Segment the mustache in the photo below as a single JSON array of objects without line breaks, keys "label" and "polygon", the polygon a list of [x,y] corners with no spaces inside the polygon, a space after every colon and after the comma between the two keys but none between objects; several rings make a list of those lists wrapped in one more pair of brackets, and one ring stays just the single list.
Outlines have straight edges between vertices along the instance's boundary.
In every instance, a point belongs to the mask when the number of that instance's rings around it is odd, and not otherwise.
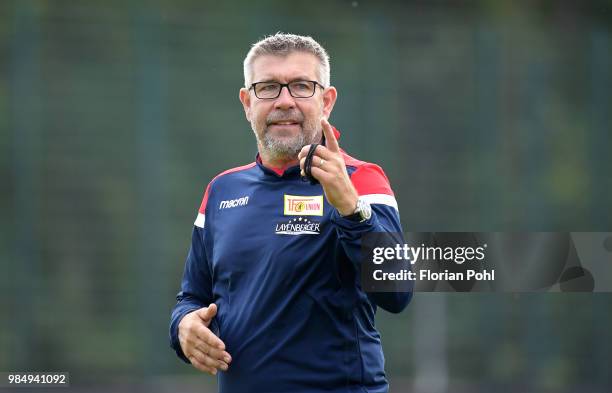
[{"label": "mustache", "polygon": [[304,115],[299,111],[295,110],[291,110],[287,111],[278,110],[270,113],[266,119],[266,125],[270,125],[277,122],[289,122],[302,123],[304,120]]}]

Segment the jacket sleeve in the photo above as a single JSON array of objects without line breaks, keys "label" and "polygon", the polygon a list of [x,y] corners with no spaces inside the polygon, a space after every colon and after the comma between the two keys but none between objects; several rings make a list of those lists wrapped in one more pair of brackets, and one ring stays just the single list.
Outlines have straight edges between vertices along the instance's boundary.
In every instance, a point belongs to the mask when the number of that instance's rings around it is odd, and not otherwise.
[{"label": "jacket sleeve", "polygon": [[[336,209],[332,214],[332,221],[335,225],[340,241],[345,252],[358,271],[360,273],[362,260],[361,239],[364,234],[376,232],[397,234],[397,242],[404,242],[397,203],[386,176],[379,166],[372,164],[364,164],[352,173],[351,180],[359,195],[370,203],[372,210],[372,215],[370,219],[363,222],[355,222],[342,217]],[[369,292],[368,296],[378,306],[392,313],[399,313],[407,306],[412,297],[412,290],[406,291],[404,284],[402,291],[390,292]]]},{"label": "jacket sleeve", "polygon": [[[178,332],[178,326],[182,318],[187,314],[197,309],[207,306],[213,302],[212,287],[212,275],[208,261],[206,239],[206,232],[204,227],[205,219],[204,213],[205,209],[205,203],[204,201],[193,227],[191,245],[186,260],[181,283],[181,289],[176,298],[177,302],[172,311],[170,325],[170,344],[180,358],[185,362],[190,363],[184,354],[179,343]],[[216,317],[209,327],[213,332],[218,332]]]}]

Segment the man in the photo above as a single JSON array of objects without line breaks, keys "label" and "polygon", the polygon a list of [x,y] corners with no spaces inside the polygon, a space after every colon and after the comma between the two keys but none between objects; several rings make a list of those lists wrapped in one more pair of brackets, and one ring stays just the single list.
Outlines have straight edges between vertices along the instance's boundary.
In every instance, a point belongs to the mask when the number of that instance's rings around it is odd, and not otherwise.
[{"label": "man", "polygon": [[[360,238],[369,232],[402,232],[397,206],[387,178],[380,167],[349,157],[338,145],[339,132],[327,122],[335,103],[338,91],[330,85],[329,59],[326,51],[310,37],[279,33],[256,43],[244,60],[245,86],[238,95],[255,135],[259,152],[254,163],[223,172],[212,180],[206,189],[193,231],[192,242],[170,327],[171,345],[182,359],[202,371],[218,375],[220,392],[386,392],[388,388],[379,333],[373,325],[377,305],[395,314],[404,309],[411,297],[411,292],[367,293],[360,286]],[[319,184],[303,181],[307,171]],[[311,145],[322,143],[316,149],[307,162]]]}]

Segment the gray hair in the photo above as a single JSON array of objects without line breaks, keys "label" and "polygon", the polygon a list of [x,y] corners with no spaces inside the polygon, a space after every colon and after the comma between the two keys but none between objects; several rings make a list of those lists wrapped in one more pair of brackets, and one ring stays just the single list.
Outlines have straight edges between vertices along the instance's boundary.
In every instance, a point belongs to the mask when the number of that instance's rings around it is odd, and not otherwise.
[{"label": "gray hair", "polygon": [[330,73],[329,56],[324,48],[310,36],[304,36],[279,32],[266,37],[252,45],[244,61],[244,75],[245,87],[248,88],[252,82],[252,65],[255,59],[261,56],[268,55],[280,56],[284,57],[295,52],[303,52],[312,54],[318,59],[320,64],[319,71],[319,81],[327,88],[330,84]]}]

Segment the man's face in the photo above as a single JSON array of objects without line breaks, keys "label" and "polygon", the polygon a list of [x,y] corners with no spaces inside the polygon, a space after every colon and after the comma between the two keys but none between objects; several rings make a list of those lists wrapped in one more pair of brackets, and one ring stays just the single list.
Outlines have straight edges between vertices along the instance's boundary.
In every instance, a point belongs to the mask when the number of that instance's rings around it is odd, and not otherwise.
[{"label": "man's face", "polygon": [[[284,160],[295,159],[301,148],[306,145],[319,142],[321,137],[321,127],[320,120],[323,116],[328,117],[333,107],[336,97],[336,90],[332,87],[328,87],[323,91],[321,87],[317,85],[314,96],[307,98],[293,98],[286,87],[282,88],[280,96],[275,99],[258,99],[252,90],[241,88],[240,97],[247,118],[250,122],[258,143],[259,152],[267,159],[276,160]],[[318,59],[310,53],[295,52],[285,57],[270,55],[258,57],[252,64],[252,82],[273,81],[283,83],[288,83],[299,80],[307,80],[320,82],[318,70],[319,64]]]}]

